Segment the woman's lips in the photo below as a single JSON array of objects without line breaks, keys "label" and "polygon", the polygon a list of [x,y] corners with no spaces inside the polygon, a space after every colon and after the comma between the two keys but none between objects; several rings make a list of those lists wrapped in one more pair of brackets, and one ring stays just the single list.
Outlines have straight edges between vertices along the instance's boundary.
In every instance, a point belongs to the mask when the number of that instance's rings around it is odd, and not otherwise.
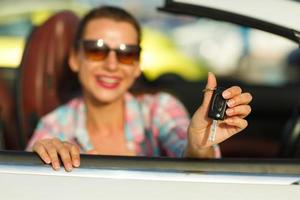
[{"label": "woman's lips", "polygon": [[98,86],[108,89],[114,89],[118,87],[120,83],[120,78],[113,77],[101,76],[97,76],[96,79]]}]

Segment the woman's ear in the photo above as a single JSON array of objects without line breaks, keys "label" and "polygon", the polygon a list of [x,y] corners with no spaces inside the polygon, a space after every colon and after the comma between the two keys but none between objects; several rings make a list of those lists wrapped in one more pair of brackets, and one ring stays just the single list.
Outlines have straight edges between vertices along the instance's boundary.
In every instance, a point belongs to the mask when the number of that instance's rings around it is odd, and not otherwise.
[{"label": "woman's ear", "polygon": [[78,72],[79,70],[78,57],[76,56],[78,56],[75,50],[73,49],[72,49],[69,56],[68,61],[69,66],[72,71],[74,72]]}]

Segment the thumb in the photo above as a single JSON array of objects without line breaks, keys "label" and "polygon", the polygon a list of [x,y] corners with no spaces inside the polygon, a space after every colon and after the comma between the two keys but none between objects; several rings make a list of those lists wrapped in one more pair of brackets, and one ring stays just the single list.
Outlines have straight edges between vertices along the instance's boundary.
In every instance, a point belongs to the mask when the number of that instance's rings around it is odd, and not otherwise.
[{"label": "thumb", "polygon": [[207,119],[207,115],[209,107],[210,101],[212,97],[213,92],[217,85],[216,79],[213,73],[209,72],[208,74],[207,83],[205,89],[202,91],[204,91],[204,95],[203,100],[201,105],[194,114],[191,121],[191,127],[195,127],[199,128],[200,125],[200,128],[206,127],[209,122]]},{"label": "thumb", "polygon": [[205,94],[204,92],[204,98],[202,104],[202,105],[204,108],[208,108],[208,107],[210,103],[211,97],[212,99],[213,90],[217,87],[217,83],[215,75],[211,72],[208,72],[208,75],[207,82],[206,86],[204,90]]}]

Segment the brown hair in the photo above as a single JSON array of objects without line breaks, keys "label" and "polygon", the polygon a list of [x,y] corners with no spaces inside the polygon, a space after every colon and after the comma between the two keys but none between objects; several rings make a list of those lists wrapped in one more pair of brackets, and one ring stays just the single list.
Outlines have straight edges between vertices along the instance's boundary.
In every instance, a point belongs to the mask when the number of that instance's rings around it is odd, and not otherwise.
[{"label": "brown hair", "polygon": [[88,23],[89,22],[94,19],[103,18],[107,18],[122,22],[127,22],[133,26],[136,30],[138,37],[138,43],[140,43],[141,37],[141,29],[139,24],[137,20],[129,13],[123,9],[121,8],[110,6],[103,6],[92,9],[89,13],[86,14],[79,24],[76,35],[75,36],[74,49],[77,51],[79,48],[79,42],[82,38],[85,29]]}]

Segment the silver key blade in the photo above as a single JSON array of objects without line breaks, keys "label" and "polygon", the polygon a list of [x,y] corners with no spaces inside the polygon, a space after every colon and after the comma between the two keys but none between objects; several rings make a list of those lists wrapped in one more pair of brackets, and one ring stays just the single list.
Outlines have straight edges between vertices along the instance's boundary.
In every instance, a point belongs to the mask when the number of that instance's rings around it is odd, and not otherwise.
[{"label": "silver key blade", "polygon": [[217,125],[218,121],[217,120],[213,120],[210,131],[209,140],[209,141],[213,141],[211,142],[215,141],[216,136],[217,132]]}]

